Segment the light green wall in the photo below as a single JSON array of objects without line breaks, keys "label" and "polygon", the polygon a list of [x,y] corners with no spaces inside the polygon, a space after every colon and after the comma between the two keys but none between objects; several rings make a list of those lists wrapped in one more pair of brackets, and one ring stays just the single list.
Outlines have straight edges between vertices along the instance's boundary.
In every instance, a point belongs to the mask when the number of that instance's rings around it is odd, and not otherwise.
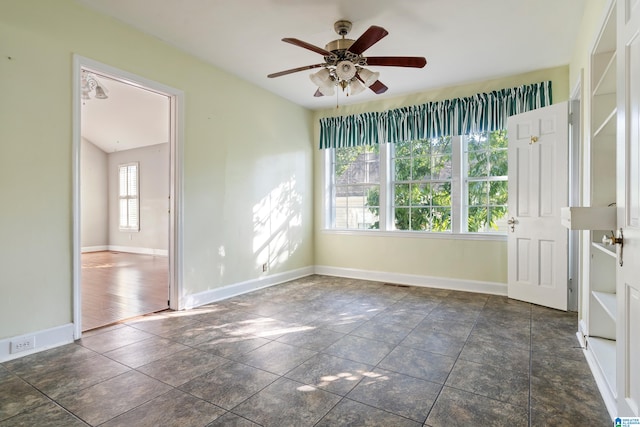
[{"label": "light green wall", "polygon": [[[316,149],[314,162],[316,178],[315,185],[315,265],[373,271],[499,283],[507,283],[507,241],[454,240],[437,238],[376,236],[373,232],[357,236],[323,231],[323,183],[320,178],[324,167],[323,152]],[[319,134],[318,121],[321,117],[356,114],[368,111],[379,111],[440,100],[469,96],[474,94],[548,80],[552,80],[553,103],[567,101],[569,93],[568,78],[569,70],[567,65],[489,81],[446,88],[363,104],[347,105],[316,112],[314,123],[315,147],[319,145]]]},{"label": "light green wall", "polygon": [[1,201],[0,244],[0,339],[71,323],[72,319],[72,62],[75,53],[181,90],[185,92],[184,187],[184,288],[188,295],[260,277],[262,262],[271,262],[270,274],[307,267],[313,264],[312,229],[312,116],[310,112],[115,21],[84,8],[69,0],[0,1],[0,197]]}]

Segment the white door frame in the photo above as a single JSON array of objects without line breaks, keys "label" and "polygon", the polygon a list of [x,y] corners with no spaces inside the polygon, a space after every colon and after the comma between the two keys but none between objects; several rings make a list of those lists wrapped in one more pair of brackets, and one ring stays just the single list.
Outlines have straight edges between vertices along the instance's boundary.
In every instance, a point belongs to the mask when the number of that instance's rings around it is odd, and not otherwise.
[{"label": "white door frame", "polygon": [[168,257],[169,265],[169,307],[176,310],[183,308],[182,289],[183,243],[182,200],[184,120],[184,93],[179,90],[114,67],[74,54],[73,59],[73,99],[72,103],[73,111],[72,131],[73,145],[72,153],[73,201],[73,306],[74,339],[79,339],[82,334],[81,263],[81,207],[80,192],[81,176],[80,172],[81,146],[81,69],[89,69],[131,85],[152,90],[168,97],[170,105],[170,131],[169,146],[170,158],[169,231]]},{"label": "white door frame", "polygon": [[[569,113],[570,117],[569,124],[569,206],[582,206],[581,193],[582,184],[581,180],[582,174],[581,162],[582,156],[582,107],[581,96],[583,76],[581,71],[577,84],[572,92],[569,102]],[[568,239],[568,296],[567,307],[568,311],[573,311],[578,312],[580,308],[581,296],[581,274],[580,270],[581,248],[581,242],[580,235],[581,231],[577,230],[569,230]]]},{"label": "white door frame", "polygon": [[509,139],[509,205],[510,228],[507,235],[508,267],[507,297],[566,311],[568,295],[568,234],[560,220],[560,208],[568,204],[568,101],[545,107],[510,116],[507,123]]}]

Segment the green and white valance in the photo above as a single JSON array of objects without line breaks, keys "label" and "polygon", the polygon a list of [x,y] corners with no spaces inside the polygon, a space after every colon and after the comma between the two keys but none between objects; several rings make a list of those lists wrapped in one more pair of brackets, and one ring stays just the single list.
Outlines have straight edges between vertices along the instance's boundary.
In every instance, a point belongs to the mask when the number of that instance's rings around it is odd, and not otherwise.
[{"label": "green and white valance", "polygon": [[320,119],[320,148],[336,148],[389,142],[392,143],[451,135],[459,135],[504,129],[509,116],[552,104],[551,81],[478,94],[468,97],[440,101],[379,112],[372,112],[355,115],[324,118]]}]

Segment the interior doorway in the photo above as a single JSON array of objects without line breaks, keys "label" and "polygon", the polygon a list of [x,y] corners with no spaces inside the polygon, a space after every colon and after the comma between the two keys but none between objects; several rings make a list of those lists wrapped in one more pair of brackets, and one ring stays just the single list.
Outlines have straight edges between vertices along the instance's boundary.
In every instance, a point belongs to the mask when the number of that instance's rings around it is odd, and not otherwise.
[{"label": "interior doorway", "polygon": [[179,116],[177,107],[181,92],[82,57],[75,57],[74,116],[74,322],[76,339],[84,331],[136,316],[179,306],[179,255],[176,250],[181,233],[177,226],[180,153],[177,135]]}]

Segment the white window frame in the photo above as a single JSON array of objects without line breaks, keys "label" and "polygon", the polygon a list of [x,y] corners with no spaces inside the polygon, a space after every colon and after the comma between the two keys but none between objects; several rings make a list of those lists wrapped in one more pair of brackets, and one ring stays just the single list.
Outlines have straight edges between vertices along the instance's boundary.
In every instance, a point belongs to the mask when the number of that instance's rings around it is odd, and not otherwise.
[{"label": "white window frame", "polygon": [[[128,163],[118,165],[118,212],[119,230],[125,232],[140,232],[140,173],[139,162],[130,162]],[[128,181],[129,174],[128,169],[133,166],[135,166],[135,194],[130,194],[130,185]],[[129,212],[130,200],[136,200],[136,210],[135,215],[136,223],[132,224],[129,222],[131,218],[131,213]],[[123,224],[122,207],[122,202],[125,201],[125,205],[127,209],[126,218],[126,224]],[[127,168],[126,176],[127,182],[124,183],[125,191],[123,195],[122,186],[123,186],[122,177],[122,170]]]},{"label": "white window frame", "polygon": [[451,232],[438,232],[407,230],[396,230],[393,224],[393,214],[391,210],[392,185],[391,144],[387,143],[380,144],[379,156],[380,166],[380,213],[379,218],[380,228],[368,230],[354,229],[339,229],[333,228],[333,209],[332,205],[334,185],[333,181],[332,160],[335,149],[324,149],[323,157],[324,167],[322,167],[324,188],[323,207],[323,233],[349,235],[359,235],[368,234],[378,236],[437,239],[483,240],[506,241],[508,235],[498,232],[466,232],[466,207],[465,196],[467,191],[466,186],[464,155],[464,136],[456,135],[451,137],[452,149],[452,175],[451,180],[452,202]]}]

